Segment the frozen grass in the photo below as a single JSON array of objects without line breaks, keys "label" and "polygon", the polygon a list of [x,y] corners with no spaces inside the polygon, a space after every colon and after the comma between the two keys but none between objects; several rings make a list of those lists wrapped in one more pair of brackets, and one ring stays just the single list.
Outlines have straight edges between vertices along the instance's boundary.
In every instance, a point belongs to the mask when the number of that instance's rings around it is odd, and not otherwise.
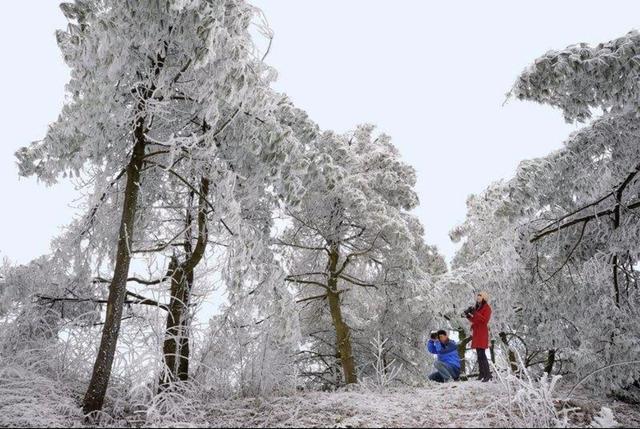
[{"label": "frozen grass", "polygon": [[478,412],[490,404],[499,393],[500,387],[496,384],[483,384],[476,382],[467,382],[442,385],[432,385],[422,388],[400,388],[383,391],[360,388],[329,393],[325,392],[310,392],[289,397],[280,397],[268,399],[248,399],[221,402],[212,405],[208,418],[211,426],[232,427],[266,427],[271,426],[294,427],[378,427],[471,427],[484,425]]},{"label": "frozen grass", "polygon": [[82,424],[82,413],[72,392],[61,383],[42,376],[30,368],[2,365],[6,362],[0,362],[0,427],[76,427]]},{"label": "frozen grass", "polygon": [[[167,390],[157,396],[148,390],[132,391],[117,404],[111,402],[92,424],[107,427],[358,427],[532,427],[538,426],[601,427],[618,424],[630,426],[638,421],[640,411],[588,398],[563,401],[567,389],[559,389],[557,381],[501,376],[501,382],[483,383],[475,381],[444,384],[428,384],[423,387],[371,388],[360,386],[335,392],[299,392],[293,395],[256,398],[220,399],[193,384]],[[0,426],[79,427],[85,424],[79,405],[82,392],[65,387],[61,382],[44,377],[29,369],[11,365],[0,368]]]},{"label": "frozen grass", "polygon": [[601,399],[590,399],[568,402],[556,398],[565,396],[566,390],[548,380],[531,380],[524,381],[525,386],[513,381],[511,394],[501,382],[483,383],[475,381],[444,384],[431,384],[421,388],[398,388],[381,391],[377,389],[371,390],[362,387],[330,393],[324,392],[309,392],[288,397],[242,399],[231,401],[209,401],[207,420],[211,426],[231,427],[468,427],[542,427],[546,423],[548,427],[600,427],[609,423],[618,422],[625,426],[637,426],[640,411],[619,403],[611,407]]},{"label": "frozen grass", "polygon": [[496,372],[496,376],[506,395],[506,400],[496,402],[486,410],[487,415],[496,418],[499,426],[510,427],[530,427],[534,428],[565,427],[569,426],[568,414],[575,410],[563,407],[558,407],[557,385],[560,380],[560,376],[549,377],[545,376],[534,378],[527,370],[521,370],[521,376],[518,377],[511,373]]}]

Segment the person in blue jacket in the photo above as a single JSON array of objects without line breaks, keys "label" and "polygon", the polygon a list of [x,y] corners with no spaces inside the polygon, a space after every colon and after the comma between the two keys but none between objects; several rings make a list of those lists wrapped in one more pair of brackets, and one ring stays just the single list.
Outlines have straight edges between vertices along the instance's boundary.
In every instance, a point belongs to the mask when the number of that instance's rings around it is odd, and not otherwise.
[{"label": "person in blue jacket", "polygon": [[436,333],[432,333],[427,345],[428,352],[437,356],[437,361],[433,364],[436,371],[429,375],[429,379],[439,383],[443,383],[451,381],[458,381],[460,374],[460,360],[457,349],[457,343],[453,340],[449,339],[447,332],[444,330],[440,330]]}]

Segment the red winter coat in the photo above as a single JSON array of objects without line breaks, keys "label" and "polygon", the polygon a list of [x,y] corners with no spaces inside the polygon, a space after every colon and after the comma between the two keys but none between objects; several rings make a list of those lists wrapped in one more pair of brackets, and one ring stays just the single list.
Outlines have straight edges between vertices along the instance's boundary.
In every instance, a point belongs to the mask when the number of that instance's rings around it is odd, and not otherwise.
[{"label": "red winter coat", "polygon": [[473,349],[489,349],[489,330],[488,325],[491,315],[492,310],[488,303],[485,303],[471,315],[468,318],[471,323],[472,336],[471,347]]}]

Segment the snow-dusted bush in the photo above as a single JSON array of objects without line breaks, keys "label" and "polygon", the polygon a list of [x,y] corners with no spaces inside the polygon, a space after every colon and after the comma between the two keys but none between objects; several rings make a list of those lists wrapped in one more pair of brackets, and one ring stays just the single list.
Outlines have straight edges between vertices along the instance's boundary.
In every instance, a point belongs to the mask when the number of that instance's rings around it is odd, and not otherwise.
[{"label": "snow-dusted bush", "polygon": [[298,370],[295,359],[299,349],[299,330],[297,314],[292,296],[285,291],[274,288],[265,288],[248,295],[239,294],[230,296],[230,304],[223,309],[223,313],[212,318],[204,336],[204,343],[195,366],[193,378],[216,397],[225,397],[268,396],[274,394],[287,394],[295,391],[298,380]]},{"label": "snow-dusted bush", "polygon": [[158,394],[153,396],[146,402],[141,402],[136,404],[134,416],[147,427],[194,427],[198,426],[202,427],[207,426],[206,421],[206,415],[208,411],[208,405],[204,399],[202,386],[192,382],[186,383],[177,383],[172,385]]},{"label": "snow-dusted bush", "polygon": [[198,364],[194,377],[203,381],[205,388],[217,397],[259,396],[290,392],[294,390],[296,385],[296,371],[292,350],[280,343],[267,332],[261,332],[256,326],[247,326],[238,324],[232,325],[217,319],[212,326],[211,332],[217,334],[211,336],[204,350],[202,362]]},{"label": "snow-dusted bush", "polygon": [[592,428],[615,428],[620,426],[615,417],[613,412],[610,408],[606,407],[602,407],[598,414],[593,418],[591,425]]},{"label": "snow-dusted bush", "polygon": [[373,370],[373,375],[370,377],[366,377],[361,381],[364,386],[379,390],[384,390],[394,383],[402,370],[402,364],[395,363],[397,359],[389,358],[388,349],[388,340],[381,337],[380,333],[377,333],[376,337],[370,341],[371,347],[371,354],[373,357],[373,362],[370,364]]},{"label": "snow-dusted bush", "polygon": [[530,427],[534,428],[565,427],[569,424],[565,414],[556,407],[556,394],[557,384],[561,377],[560,376],[533,378],[525,368],[519,377],[511,373],[497,372],[497,376],[506,392],[506,400],[496,401],[487,411],[501,419],[505,427]]},{"label": "snow-dusted bush", "polygon": [[539,373],[525,367],[522,359],[518,356],[518,369],[517,373],[512,372],[504,361],[499,367],[494,367],[498,381],[502,389],[501,398],[485,409],[483,418],[497,421],[498,426],[505,427],[571,427],[587,425],[594,427],[617,427],[618,424],[612,410],[593,401],[586,401],[574,399],[574,393],[579,384],[568,383],[559,375],[551,376],[545,373]]}]

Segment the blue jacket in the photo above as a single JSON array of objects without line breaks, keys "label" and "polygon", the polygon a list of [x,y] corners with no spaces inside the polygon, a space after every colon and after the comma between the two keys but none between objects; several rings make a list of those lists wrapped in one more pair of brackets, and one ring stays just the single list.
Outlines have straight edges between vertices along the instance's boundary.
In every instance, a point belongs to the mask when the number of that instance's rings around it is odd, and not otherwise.
[{"label": "blue jacket", "polygon": [[449,339],[445,346],[439,341],[430,339],[427,344],[427,349],[429,353],[437,355],[438,359],[439,360],[460,370],[460,360],[457,349],[457,343],[453,340]]}]

